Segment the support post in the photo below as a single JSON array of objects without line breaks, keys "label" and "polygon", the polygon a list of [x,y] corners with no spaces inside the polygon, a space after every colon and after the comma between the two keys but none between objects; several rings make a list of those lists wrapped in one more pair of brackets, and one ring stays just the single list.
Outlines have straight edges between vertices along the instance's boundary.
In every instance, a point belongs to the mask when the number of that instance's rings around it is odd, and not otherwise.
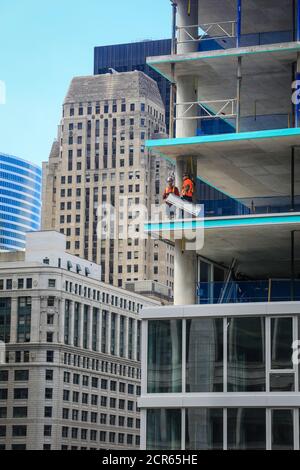
[{"label": "support post", "polygon": [[238,48],[240,47],[241,37],[241,33],[242,15],[242,0],[237,0],[237,16],[236,35],[236,47]]},{"label": "support post", "polygon": [[171,65],[171,69],[172,81],[170,91],[170,115],[169,134],[170,138],[174,138],[175,128],[175,111],[176,113],[175,106],[176,87],[175,80],[175,65],[173,62]]},{"label": "support post", "polygon": [[297,6],[296,23],[296,40],[299,41],[300,41],[300,0],[296,0]]},{"label": "support post", "polygon": [[[299,99],[297,99],[295,105],[294,114],[295,112],[295,126],[296,128],[300,127],[300,104]],[[298,52],[297,57],[297,61],[295,65],[295,79],[297,83],[297,84],[300,83],[300,55]],[[298,85],[296,87],[297,91],[299,89]],[[299,4],[300,2],[300,0],[299,0]]]},{"label": "support post", "polygon": [[177,52],[177,48],[176,29],[177,31],[176,25],[177,9],[177,5],[173,0],[172,3],[172,44],[171,51],[172,55],[175,55]]},{"label": "support post", "polygon": [[291,206],[290,211],[294,211],[295,209],[295,148],[293,145],[291,155],[291,198],[290,202]]},{"label": "support post", "polygon": [[291,234],[291,301],[294,301],[295,293],[295,287],[294,283],[295,279],[295,231],[292,231]]},{"label": "support post", "polygon": [[240,127],[241,107],[241,97],[242,77],[242,58],[238,56],[237,78],[237,101],[236,120],[236,132],[239,133],[240,131]]}]

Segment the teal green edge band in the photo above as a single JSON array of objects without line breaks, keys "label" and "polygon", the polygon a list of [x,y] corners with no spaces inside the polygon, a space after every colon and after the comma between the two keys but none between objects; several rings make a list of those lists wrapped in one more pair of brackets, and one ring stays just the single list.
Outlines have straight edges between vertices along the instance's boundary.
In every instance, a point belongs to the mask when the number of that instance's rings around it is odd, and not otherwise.
[{"label": "teal green edge band", "polygon": [[147,223],[144,226],[144,230],[147,232],[170,230],[195,229],[204,227],[205,230],[217,228],[226,228],[246,226],[287,224],[300,223],[300,214],[295,215],[275,216],[247,217],[243,217],[231,219],[226,219],[210,220],[210,219],[181,222],[177,222]]},{"label": "teal green edge band", "polygon": [[145,144],[147,148],[166,147],[168,146],[191,145],[224,142],[262,139],[297,136],[300,136],[300,128],[286,128],[284,129],[267,130],[257,131],[236,133],[211,135],[169,139],[147,140]]}]

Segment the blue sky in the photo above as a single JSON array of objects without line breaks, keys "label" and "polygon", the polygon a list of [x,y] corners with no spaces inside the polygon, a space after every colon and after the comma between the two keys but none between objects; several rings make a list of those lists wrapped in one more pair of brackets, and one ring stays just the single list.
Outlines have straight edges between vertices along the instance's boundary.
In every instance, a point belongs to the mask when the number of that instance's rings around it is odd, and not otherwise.
[{"label": "blue sky", "polygon": [[0,81],[4,81],[6,86],[6,105],[0,105],[0,151],[18,156],[39,164],[43,161],[47,160],[52,143],[57,133],[57,128],[61,115],[61,107],[72,76],[93,74],[93,50],[95,46],[137,41],[145,39],[157,39],[170,37],[171,25],[171,8],[168,0],[83,0],[0,0]]}]

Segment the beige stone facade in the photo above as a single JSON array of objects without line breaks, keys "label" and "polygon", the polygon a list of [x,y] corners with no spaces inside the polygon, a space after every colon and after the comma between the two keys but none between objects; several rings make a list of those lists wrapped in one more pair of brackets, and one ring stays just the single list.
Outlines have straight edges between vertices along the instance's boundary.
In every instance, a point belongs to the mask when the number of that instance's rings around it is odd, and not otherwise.
[{"label": "beige stone facade", "polygon": [[[125,287],[126,283],[147,280],[152,280],[165,285],[169,291],[169,298],[173,297],[173,247],[164,243],[142,238],[143,232],[134,239],[127,237],[121,240],[120,231],[139,214],[135,206],[142,204],[150,211],[151,204],[160,204],[162,192],[168,176],[172,170],[172,165],[161,158],[150,156],[144,142],[153,135],[165,132],[165,112],[156,82],[140,72],[132,72],[73,78],[63,106],[63,115],[59,129],[58,139],[53,145],[48,162],[43,164],[43,197],[42,228],[46,230],[53,229],[63,232],[67,237],[67,250],[71,253],[100,264],[102,268],[103,281],[119,287]],[[105,225],[103,213],[97,208],[104,204],[110,204],[115,207],[116,217],[110,228],[115,231],[115,237],[111,239],[97,235],[97,227]]]}]

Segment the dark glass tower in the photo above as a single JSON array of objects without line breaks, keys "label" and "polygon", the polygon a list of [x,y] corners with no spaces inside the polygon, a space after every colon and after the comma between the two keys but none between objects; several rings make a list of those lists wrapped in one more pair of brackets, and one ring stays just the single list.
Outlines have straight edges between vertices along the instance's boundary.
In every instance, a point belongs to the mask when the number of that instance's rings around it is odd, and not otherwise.
[{"label": "dark glass tower", "polygon": [[170,91],[170,85],[169,81],[156,72],[146,64],[146,58],[151,56],[166,55],[171,54],[171,39],[164,39],[166,40],[145,41],[133,43],[95,47],[94,52],[94,75],[109,73],[109,68],[112,68],[119,72],[124,72],[137,70],[143,72],[152,78],[157,82],[164,104],[165,104],[167,129],[169,125]]}]

